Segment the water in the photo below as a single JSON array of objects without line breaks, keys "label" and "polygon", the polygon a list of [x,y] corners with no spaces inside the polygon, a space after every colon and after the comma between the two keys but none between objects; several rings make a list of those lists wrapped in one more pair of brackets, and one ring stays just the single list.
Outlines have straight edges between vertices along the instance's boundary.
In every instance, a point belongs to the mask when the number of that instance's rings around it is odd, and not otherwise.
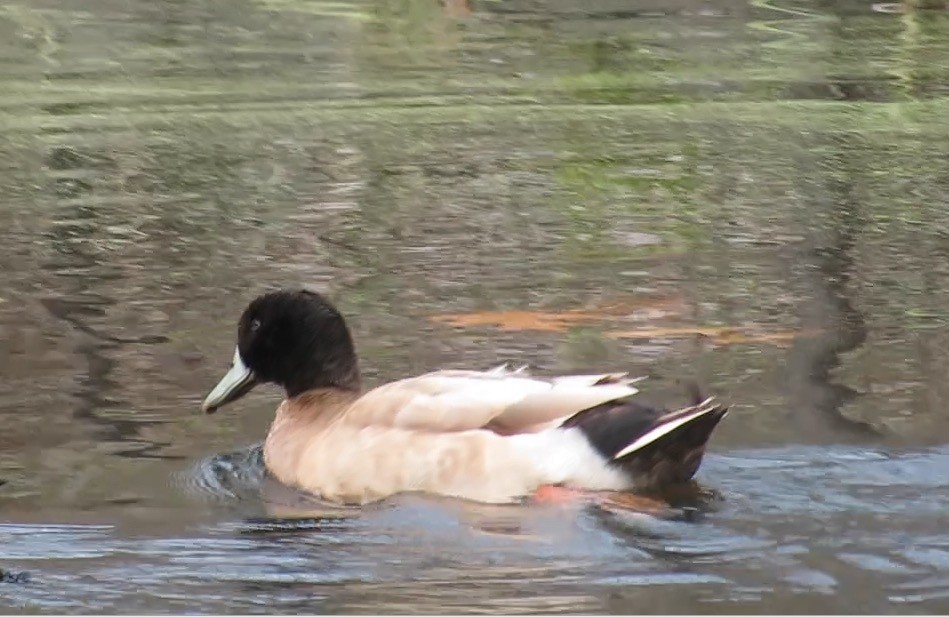
[{"label": "water", "polygon": [[[19,612],[752,612],[930,612],[949,610],[949,418],[946,414],[949,152],[949,14],[858,2],[611,2],[206,0],[91,0],[76,7],[31,0],[0,8],[0,570],[31,573],[29,583],[0,582],[0,609]],[[253,445],[262,439],[279,395],[265,388],[210,418],[197,407],[230,359],[236,318],[250,297],[267,288],[302,285],[329,293],[349,318],[370,384],[440,367],[528,363],[539,373],[624,369],[651,376],[644,390],[651,399],[682,400],[677,378],[695,379],[733,405],[699,474],[701,492],[682,503],[700,512],[687,520],[655,520],[623,509],[538,506],[489,507],[411,496],[352,512],[310,503],[265,479]]]}]

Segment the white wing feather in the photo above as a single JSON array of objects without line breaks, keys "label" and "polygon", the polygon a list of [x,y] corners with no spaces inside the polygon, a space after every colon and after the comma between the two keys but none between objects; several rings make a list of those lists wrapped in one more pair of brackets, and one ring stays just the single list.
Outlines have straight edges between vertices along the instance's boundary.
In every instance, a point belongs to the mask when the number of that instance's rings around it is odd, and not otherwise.
[{"label": "white wing feather", "polygon": [[413,391],[398,408],[391,422],[402,428],[421,430],[458,431],[489,427],[507,432],[532,432],[557,425],[578,412],[615,399],[635,394],[638,390],[630,385],[624,374],[584,375],[558,377],[549,381],[523,376],[522,368],[513,373],[503,366],[486,372],[464,371],[441,371],[384,386],[390,396],[392,387]]}]

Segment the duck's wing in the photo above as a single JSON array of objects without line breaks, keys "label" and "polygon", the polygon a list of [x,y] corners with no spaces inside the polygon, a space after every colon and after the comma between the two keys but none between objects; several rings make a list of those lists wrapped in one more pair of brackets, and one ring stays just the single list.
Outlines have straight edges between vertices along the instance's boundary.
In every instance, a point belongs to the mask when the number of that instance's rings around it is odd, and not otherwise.
[{"label": "duck's wing", "polygon": [[478,429],[488,429],[504,434],[534,432],[558,425],[579,412],[606,402],[633,395],[637,390],[625,373],[590,375],[570,375],[547,380],[528,376],[521,370],[514,371],[500,367],[490,371],[445,370],[387,384],[365,394],[346,413],[347,420],[370,426],[389,426],[411,430],[434,432],[451,432]]}]

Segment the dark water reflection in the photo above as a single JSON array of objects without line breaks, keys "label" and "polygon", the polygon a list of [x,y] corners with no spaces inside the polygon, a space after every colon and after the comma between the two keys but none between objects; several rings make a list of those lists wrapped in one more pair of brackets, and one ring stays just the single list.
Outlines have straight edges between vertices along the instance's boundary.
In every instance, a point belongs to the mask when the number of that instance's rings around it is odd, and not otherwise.
[{"label": "dark water reflection", "polygon": [[[20,611],[667,612],[745,611],[930,612],[949,606],[949,540],[943,528],[949,458],[947,300],[949,15],[944,11],[883,12],[858,2],[429,2],[284,0],[95,2],[76,9],[41,1],[0,6],[0,547],[0,569],[32,572],[30,584],[0,583],[0,608]],[[263,479],[254,450],[221,455],[263,438],[276,395],[262,390],[212,420],[196,408],[230,357],[234,320],[250,297],[264,288],[303,284],[330,293],[349,316],[370,383],[438,367],[527,362],[540,372],[626,368],[648,376],[650,397],[679,396],[676,378],[695,378],[734,404],[699,476],[720,498],[696,504],[704,513],[694,522],[648,520],[619,512],[528,507],[490,508],[412,497],[353,513],[309,503]],[[291,525],[279,517],[303,508],[310,514]]]}]

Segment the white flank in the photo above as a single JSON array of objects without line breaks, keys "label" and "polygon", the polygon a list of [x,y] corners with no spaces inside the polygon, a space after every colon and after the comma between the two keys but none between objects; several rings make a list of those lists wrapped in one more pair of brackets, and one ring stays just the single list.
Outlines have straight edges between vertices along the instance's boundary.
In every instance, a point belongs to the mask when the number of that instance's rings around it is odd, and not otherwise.
[{"label": "white flank", "polygon": [[596,451],[578,427],[566,429],[556,428],[535,433],[514,435],[506,438],[533,461],[541,475],[545,484],[559,484],[592,490],[623,490],[631,487],[631,479],[619,469],[610,465],[606,459]]}]

